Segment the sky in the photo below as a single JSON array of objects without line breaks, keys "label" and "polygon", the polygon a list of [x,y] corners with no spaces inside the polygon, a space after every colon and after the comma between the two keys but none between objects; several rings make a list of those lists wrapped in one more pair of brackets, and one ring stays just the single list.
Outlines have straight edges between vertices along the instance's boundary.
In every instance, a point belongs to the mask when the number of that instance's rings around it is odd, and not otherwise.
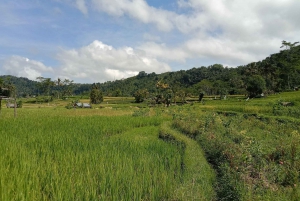
[{"label": "sky", "polygon": [[230,67],[234,67],[258,61],[280,51],[281,42],[285,40],[291,42],[300,41],[300,0],[160,0],[1,0],[0,5],[0,75],[12,75],[20,77],[26,77],[33,80],[40,76],[54,80],[58,78],[74,80],[75,83],[87,83],[112,81],[137,75],[140,71],[160,73],[172,71],[185,70],[197,67],[219,64]]}]

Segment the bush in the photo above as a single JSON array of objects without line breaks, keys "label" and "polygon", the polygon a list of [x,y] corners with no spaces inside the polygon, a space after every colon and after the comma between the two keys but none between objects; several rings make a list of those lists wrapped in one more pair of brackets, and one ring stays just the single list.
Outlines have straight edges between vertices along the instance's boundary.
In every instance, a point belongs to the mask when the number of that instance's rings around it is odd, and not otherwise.
[{"label": "bush", "polygon": [[147,89],[141,89],[137,91],[134,93],[135,102],[138,103],[140,103],[144,101],[144,100],[147,96],[149,94]]},{"label": "bush", "polygon": [[22,104],[22,100],[21,100],[17,102],[17,106],[18,108],[22,108],[23,102]]}]

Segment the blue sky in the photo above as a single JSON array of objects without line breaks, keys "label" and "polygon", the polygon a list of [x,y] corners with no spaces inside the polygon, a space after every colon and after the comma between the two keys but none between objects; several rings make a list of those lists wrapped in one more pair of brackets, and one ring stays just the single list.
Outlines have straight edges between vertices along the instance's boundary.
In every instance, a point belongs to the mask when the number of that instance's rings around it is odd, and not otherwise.
[{"label": "blue sky", "polygon": [[252,0],[235,1],[227,0],[130,0],[2,0],[0,6],[0,75],[8,74],[28,78],[34,80],[37,76],[49,77],[53,79],[66,78],[82,83],[103,82],[116,79],[120,79],[135,75],[140,71],[153,72],[159,73],[210,65],[217,63],[232,67],[260,60],[280,50],[282,39],[293,42],[299,41],[300,31],[300,0],[274,0],[270,1]]}]

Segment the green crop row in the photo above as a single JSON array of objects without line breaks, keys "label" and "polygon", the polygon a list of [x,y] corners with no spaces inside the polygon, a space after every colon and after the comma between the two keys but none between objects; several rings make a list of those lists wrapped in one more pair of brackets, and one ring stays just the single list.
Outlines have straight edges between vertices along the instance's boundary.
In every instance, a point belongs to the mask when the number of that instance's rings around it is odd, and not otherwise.
[{"label": "green crop row", "polygon": [[27,115],[22,114],[23,110],[19,110],[19,115],[17,119],[3,115],[0,122],[0,154],[0,200],[126,200],[167,200],[173,195],[176,185],[181,180],[181,156],[179,148],[158,139],[158,126],[163,120],[159,117],[146,117],[140,118],[128,116],[86,116],[54,115],[55,110],[28,110]]}]

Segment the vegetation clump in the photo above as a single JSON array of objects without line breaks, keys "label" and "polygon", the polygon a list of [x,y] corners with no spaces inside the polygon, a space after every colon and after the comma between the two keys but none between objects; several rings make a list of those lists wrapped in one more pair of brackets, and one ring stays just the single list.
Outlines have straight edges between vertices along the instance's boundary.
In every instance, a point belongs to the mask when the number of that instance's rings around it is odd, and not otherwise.
[{"label": "vegetation clump", "polygon": [[103,95],[99,88],[100,87],[96,84],[93,84],[91,89],[90,96],[90,103],[93,104],[98,104],[102,102],[103,102]]},{"label": "vegetation clump", "polygon": [[186,113],[176,117],[173,122],[173,126],[185,134],[197,140],[202,147],[206,154],[207,159],[212,165],[217,173],[217,179],[216,188],[218,199],[227,200],[299,200],[300,194],[298,186],[300,182],[299,171],[300,173],[300,154],[299,133],[298,133],[300,122],[296,120],[279,123],[275,118],[270,118],[263,121],[258,116],[240,115],[225,115],[222,113],[208,112],[202,113],[200,117],[195,107],[194,112]]}]

